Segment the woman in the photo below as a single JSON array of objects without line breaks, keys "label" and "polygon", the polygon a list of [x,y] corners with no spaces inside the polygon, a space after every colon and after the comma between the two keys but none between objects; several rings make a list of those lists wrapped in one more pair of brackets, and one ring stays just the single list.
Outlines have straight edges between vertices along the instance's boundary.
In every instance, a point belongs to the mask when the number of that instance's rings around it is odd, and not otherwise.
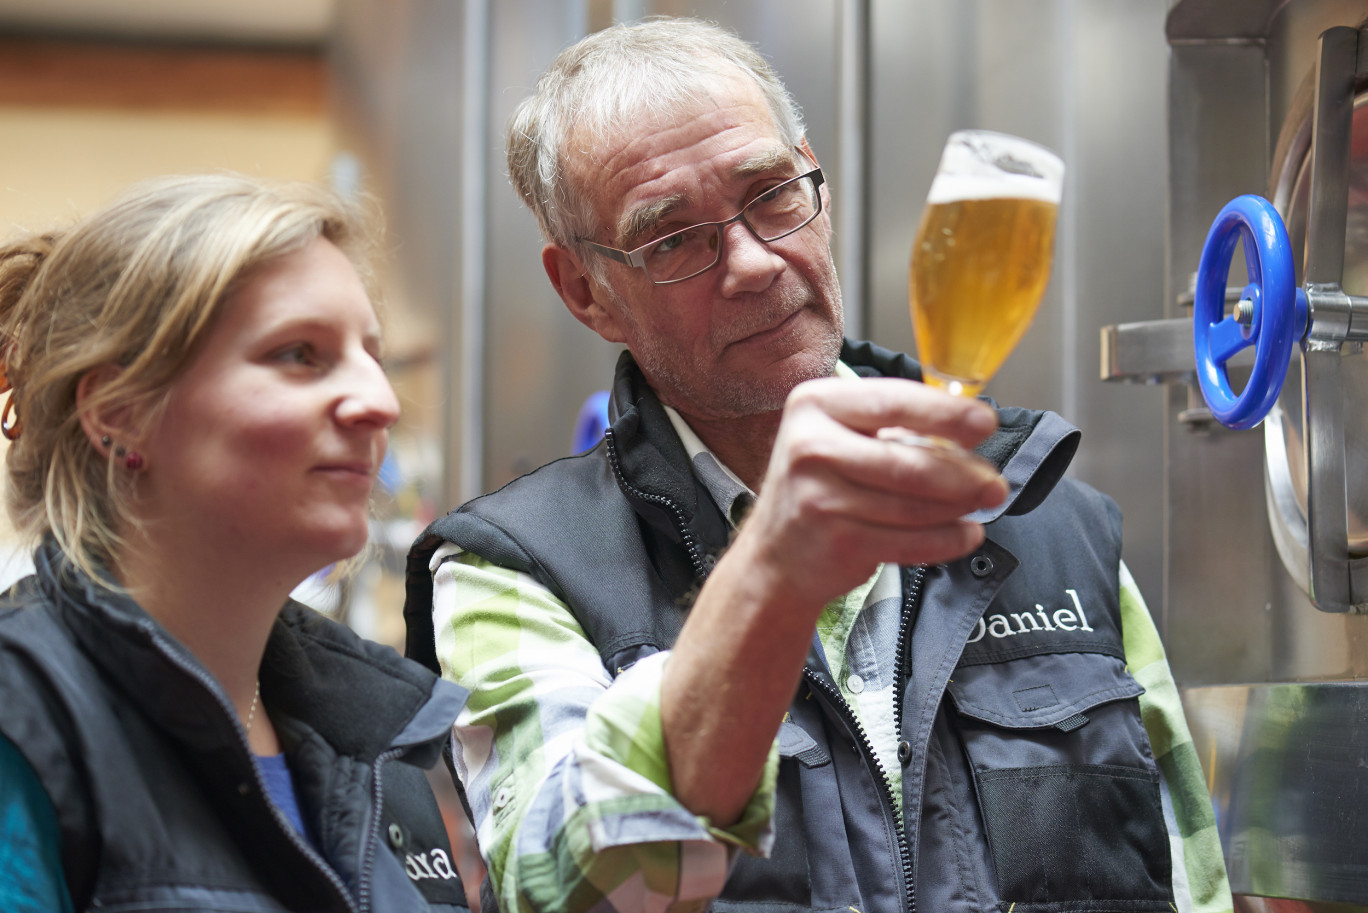
[{"label": "woman", "polygon": [[234,176],[201,176],[151,181],[67,232],[27,238],[0,249],[0,292],[10,512],[18,530],[36,540],[35,569],[0,602],[0,906],[7,910],[115,907],[121,910],[413,910],[465,908],[441,818],[422,769],[435,761],[464,698],[460,690],[288,599],[291,589],[315,570],[358,553],[367,540],[369,495],[399,406],[379,362],[380,331],[365,283],[366,234],[355,213],[331,195],[303,186],[272,187]]}]

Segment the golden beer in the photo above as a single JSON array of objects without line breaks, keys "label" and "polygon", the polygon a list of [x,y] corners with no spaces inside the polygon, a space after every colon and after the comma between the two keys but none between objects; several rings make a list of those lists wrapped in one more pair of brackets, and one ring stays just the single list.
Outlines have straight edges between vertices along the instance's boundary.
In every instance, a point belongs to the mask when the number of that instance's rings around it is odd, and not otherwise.
[{"label": "golden beer", "polygon": [[977,394],[995,373],[1030,325],[1050,274],[1057,204],[1045,200],[1026,198],[965,199],[928,205],[923,214],[911,257],[909,282],[911,310],[919,355],[927,383],[969,395]]},{"label": "golden beer", "polygon": [[1064,164],[1055,153],[1025,139],[989,131],[970,130],[953,133],[945,145],[913,246],[909,272],[909,297],[919,356],[927,382],[962,395],[976,395],[992,377],[1029,326],[1049,278],[1057,209],[1061,198]]}]

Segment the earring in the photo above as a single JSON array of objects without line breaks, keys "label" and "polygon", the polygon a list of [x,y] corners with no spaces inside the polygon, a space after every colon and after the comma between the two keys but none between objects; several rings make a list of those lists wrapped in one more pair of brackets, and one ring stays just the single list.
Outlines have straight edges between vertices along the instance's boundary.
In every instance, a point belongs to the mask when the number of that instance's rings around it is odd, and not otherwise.
[{"label": "earring", "polygon": [[[128,451],[123,445],[115,445],[112,452],[114,459],[123,460],[126,468],[131,471],[139,471],[144,465],[144,457],[136,451]],[[113,443],[112,438],[108,435],[101,435],[101,445],[107,448]]]},{"label": "earring", "polygon": [[13,342],[0,349],[0,395],[9,394],[0,416],[0,435],[12,442],[18,439],[22,431],[22,422],[19,417],[16,405],[16,392],[13,385],[8,376],[8,358],[12,354]]},{"label": "earring", "polygon": [[18,439],[22,431],[22,424],[15,406],[15,394],[11,391],[0,416],[0,432],[8,441],[14,441]]}]

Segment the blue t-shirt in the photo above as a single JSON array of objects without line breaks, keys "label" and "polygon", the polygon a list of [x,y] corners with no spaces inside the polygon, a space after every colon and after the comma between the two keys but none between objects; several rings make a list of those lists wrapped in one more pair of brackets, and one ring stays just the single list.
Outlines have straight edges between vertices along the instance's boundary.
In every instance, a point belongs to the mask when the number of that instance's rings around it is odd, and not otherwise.
[{"label": "blue t-shirt", "polygon": [[61,837],[56,811],[37,774],[18,750],[7,738],[0,736],[0,910],[13,913],[72,913],[73,909],[61,863]]},{"label": "blue t-shirt", "polygon": [[269,797],[275,805],[286,817],[302,837],[316,847],[304,824],[293,783],[292,776],[283,753],[269,756],[255,755],[255,759],[262,774]]}]

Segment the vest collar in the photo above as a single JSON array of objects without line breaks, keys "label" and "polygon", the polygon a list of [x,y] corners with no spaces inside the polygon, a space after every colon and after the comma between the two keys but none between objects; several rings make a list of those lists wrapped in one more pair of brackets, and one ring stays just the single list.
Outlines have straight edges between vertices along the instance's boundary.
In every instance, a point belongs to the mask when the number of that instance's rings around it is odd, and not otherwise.
[{"label": "vest collar", "polygon": [[[284,607],[272,631],[262,663],[262,690],[273,712],[308,726],[338,752],[369,761],[388,749],[419,753],[414,762],[435,761],[452,721],[464,703],[466,691],[402,660],[390,649],[367,641],[293,600]],[[129,596],[96,583],[66,560],[59,547],[49,538],[36,551],[34,584],[43,592],[80,646],[112,681],[128,692],[141,711],[193,750],[216,751],[239,740],[234,713],[225,692],[201,662]],[[327,683],[323,688],[300,687],[304,678]]]},{"label": "vest collar", "polygon": [[[619,357],[610,405],[609,454],[621,488],[640,516],[678,542],[681,522],[714,554],[726,545],[728,534],[727,523],[693,473],[689,457],[665,411],[628,351]],[[1082,432],[1055,413],[999,406],[990,402],[998,410],[999,428],[976,451],[1001,470],[1010,487],[1007,499],[995,508],[976,512],[969,518],[984,524],[1004,515],[1024,515],[1039,505],[1063,477],[1079,445]],[[864,341],[846,340],[839,359],[862,377],[887,376],[922,381],[920,365],[910,357]],[[678,512],[664,506],[665,501],[677,507]]]},{"label": "vest collar", "polygon": [[609,458],[620,489],[642,519],[677,543],[692,538],[706,554],[714,556],[724,548],[730,536],[728,523],[692,470],[691,461],[664,408],[629,352],[624,351],[618,361],[610,405],[610,426],[605,434]]}]

